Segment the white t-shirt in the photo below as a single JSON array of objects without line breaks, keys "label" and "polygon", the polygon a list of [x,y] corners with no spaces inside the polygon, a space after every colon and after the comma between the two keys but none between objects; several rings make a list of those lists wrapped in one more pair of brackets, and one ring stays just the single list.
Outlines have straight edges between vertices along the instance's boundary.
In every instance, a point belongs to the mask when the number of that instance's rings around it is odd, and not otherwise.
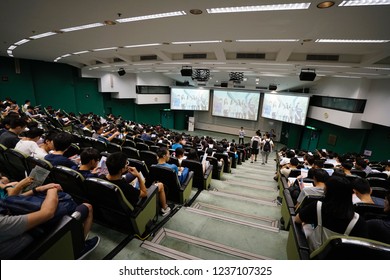
[{"label": "white t-shirt", "polygon": [[46,151],[45,151],[41,148],[38,145],[35,141],[27,140],[21,140],[16,144],[15,149],[29,156],[34,156],[40,158],[44,158],[45,155],[47,155]]}]

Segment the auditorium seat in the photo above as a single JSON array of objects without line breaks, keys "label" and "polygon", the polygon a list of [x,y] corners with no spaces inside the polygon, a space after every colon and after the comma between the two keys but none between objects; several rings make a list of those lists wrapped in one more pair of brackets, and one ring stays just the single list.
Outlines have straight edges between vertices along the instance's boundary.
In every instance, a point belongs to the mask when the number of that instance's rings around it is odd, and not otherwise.
[{"label": "auditorium seat", "polygon": [[99,223],[128,234],[133,233],[138,235],[141,237],[149,232],[154,222],[157,218],[158,201],[157,197],[158,191],[158,187],[153,185],[148,188],[148,193],[147,197],[140,199],[137,205],[133,205],[127,200],[122,191],[117,185],[102,179],[96,178],[87,178],[84,183],[90,203],[93,205],[94,213],[94,219]]},{"label": "auditorium seat", "polygon": [[365,175],[367,175],[365,171],[361,170],[353,169],[351,170],[351,174],[359,176],[363,178],[364,178],[368,177]]},{"label": "auditorium seat", "polygon": [[146,181],[147,185],[151,185],[153,182],[158,181],[164,184],[166,196],[169,201],[179,204],[186,204],[189,200],[190,195],[193,184],[193,180],[194,172],[192,171],[189,172],[185,182],[181,184],[175,171],[169,167],[158,165],[152,165],[149,169],[149,176]]},{"label": "auditorium seat", "polygon": [[213,156],[219,160],[222,158],[224,161],[224,173],[231,173],[231,167],[232,163],[233,162],[229,161],[229,155],[221,153],[214,153],[214,155]]},{"label": "auditorium seat", "polygon": [[146,164],[148,168],[152,165],[158,163],[158,157],[156,153],[148,150],[140,150],[139,153],[141,160],[143,160]]},{"label": "auditorium seat", "polygon": [[130,147],[125,146],[127,147],[122,147],[122,152],[129,158],[131,158],[141,160],[141,158],[139,152],[136,148]]},{"label": "auditorium seat", "polygon": [[183,167],[187,167],[189,170],[194,172],[193,186],[197,188],[199,189],[197,190],[209,189],[209,187],[211,183],[213,167],[211,163],[205,173],[203,173],[203,166],[201,162],[194,160],[184,159],[182,162],[181,166]]},{"label": "auditorium seat", "polygon": [[6,159],[7,163],[7,168],[9,173],[10,179],[14,180],[15,181],[20,181],[27,177],[28,176],[28,172],[27,161],[26,162],[27,155],[26,155],[19,151],[11,148],[4,150],[4,155]]},{"label": "auditorium seat", "polygon": [[221,180],[224,170],[224,162],[222,161],[220,166],[219,162],[221,162],[216,158],[211,156],[207,156],[207,159],[213,167],[212,178],[213,179]]}]

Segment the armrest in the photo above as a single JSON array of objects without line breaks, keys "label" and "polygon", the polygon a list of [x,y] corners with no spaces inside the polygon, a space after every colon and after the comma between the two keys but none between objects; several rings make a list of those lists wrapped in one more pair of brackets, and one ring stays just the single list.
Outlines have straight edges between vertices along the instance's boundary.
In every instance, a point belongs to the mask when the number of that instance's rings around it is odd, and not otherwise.
[{"label": "armrest", "polygon": [[149,202],[153,197],[153,196],[157,195],[158,191],[158,186],[154,184],[152,184],[147,190],[147,196],[139,199],[136,206],[134,210],[131,214],[133,216],[137,216],[142,210]]},{"label": "armrest", "polygon": [[190,183],[193,179],[194,173],[193,171],[189,171],[188,175],[184,183],[182,184],[181,185],[181,190],[184,190]]},{"label": "armrest", "polygon": [[24,250],[15,256],[15,259],[64,259],[77,259],[84,246],[84,240],[82,224],[77,220],[69,216],[64,216],[53,228],[53,229],[44,236],[34,241],[34,243],[29,246]]},{"label": "armrest", "polygon": [[294,218],[295,220],[295,216],[291,216],[290,225],[290,227],[292,227],[293,234],[300,256],[301,259],[309,259],[310,251],[308,243],[305,235],[303,229],[302,224],[295,223]]},{"label": "armrest", "polygon": [[204,178],[206,181],[208,177],[212,175],[213,167],[211,164],[206,170],[204,174]]}]

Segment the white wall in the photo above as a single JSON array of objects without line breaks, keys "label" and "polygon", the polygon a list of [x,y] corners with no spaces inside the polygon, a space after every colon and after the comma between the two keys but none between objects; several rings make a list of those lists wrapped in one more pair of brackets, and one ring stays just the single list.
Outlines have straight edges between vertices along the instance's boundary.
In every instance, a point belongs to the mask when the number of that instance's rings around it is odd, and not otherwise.
[{"label": "white wall", "polygon": [[161,73],[141,73],[137,74],[137,85],[141,85],[158,86],[171,86],[174,84],[174,80],[168,77]]},{"label": "white wall", "polygon": [[169,104],[170,102],[170,94],[136,94],[136,98],[135,103],[140,105],[143,104]]},{"label": "white wall", "polygon": [[362,115],[362,120],[368,122],[382,125],[390,127],[390,79],[379,79],[372,81],[371,86],[369,90],[369,95],[363,116]]},{"label": "white wall", "polygon": [[366,99],[369,91],[371,80],[366,79],[348,78],[338,78],[331,77],[327,78],[323,78],[314,84],[310,89],[310,94],[315,95],[319,95],[335,97],[339,97],[357,99]]}]

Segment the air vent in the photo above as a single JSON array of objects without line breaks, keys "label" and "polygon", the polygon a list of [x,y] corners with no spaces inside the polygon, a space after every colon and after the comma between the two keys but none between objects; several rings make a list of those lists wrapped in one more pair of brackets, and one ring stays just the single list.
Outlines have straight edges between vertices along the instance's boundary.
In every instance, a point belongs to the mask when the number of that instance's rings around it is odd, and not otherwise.
[{"label": "air vent", "polygon": [[96,59],[95,64],[103,64],[103,62],[97,60]]},{"label": "air vent", "polygon": [[237,59],[265,59],[265,53],[237,53],[236,56]]},{"label": "air vent", "polygon": [[157,55],[146,55],[144,56],[140,56],[140,60],[142,61],[153,60],[157,60]]},{"label": "air vent", "polygon": [[119,58],[115,57],[114,59],[113,57],[113,62],[117,63],[118,62],[125,62],[125,61]]},{"label": "air vent", "polygon": [[309,54],[311,55],[307,55],[306,58],[307,61],[339,61],[339,55],[325,55],[313,54]]},{"label": "air vent", "polygon": [[235,85],[232,87],[237,88],[245,88],[245,86],[243,85]]},{"label": "air vent", "polygon": [[267,90],[268,90],[268,87],[262,86],[257,86],[256,89]]},{"label": "air vent", "polygon": [[207,58],[207,54],[205,53],[196,53],[194,54],[183,54],[183,59],[205,59]]}]

